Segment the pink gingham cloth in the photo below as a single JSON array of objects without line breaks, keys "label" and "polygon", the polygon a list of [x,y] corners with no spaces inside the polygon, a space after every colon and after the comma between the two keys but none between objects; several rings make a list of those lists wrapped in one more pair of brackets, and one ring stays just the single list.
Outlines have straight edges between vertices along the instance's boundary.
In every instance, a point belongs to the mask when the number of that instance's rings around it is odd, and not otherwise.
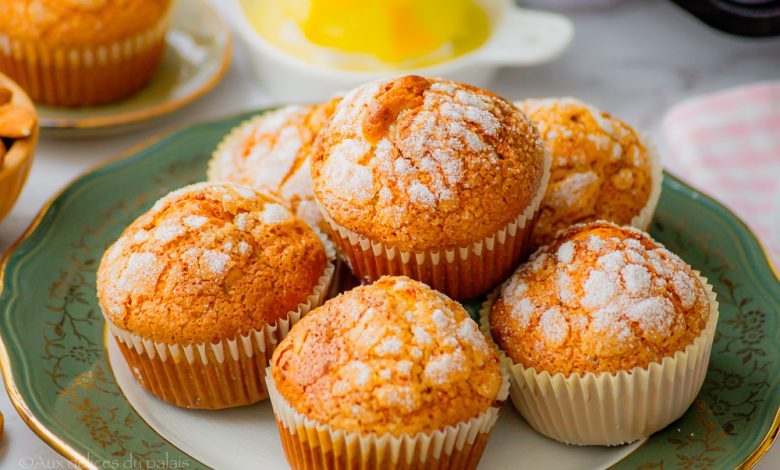
[{"label": "pink gingham cloth", "polygon": [[714,197],[737,213],[754,231],[773,254],[775,260],[780,260],[780,81],[744,86],[685,101],[673,107],[664,118],[662,128],[668,152],[664,163],[670,171],[690,184]]}]

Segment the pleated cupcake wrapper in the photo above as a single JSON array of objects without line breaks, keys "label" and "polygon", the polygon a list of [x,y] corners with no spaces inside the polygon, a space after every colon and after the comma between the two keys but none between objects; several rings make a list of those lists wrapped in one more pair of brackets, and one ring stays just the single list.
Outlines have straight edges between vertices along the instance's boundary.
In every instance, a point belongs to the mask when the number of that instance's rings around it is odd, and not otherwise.
[{"label": "pleated cupcake wrapper", "polygon": [[637,367],[630,371],[621,371],[614,375],[607,373],[570,374],[567,378],[562,372],[552,375],[545,371],[541,373],[513,362],[493,341],[490,329],[490,312],[499,290],[490,294],[480,311],[480,329],[497,350],[510,371],[510,395],[515,406],[532,428],[544,435],[567,444],[584,445],[620,445],[644,438],[662,429],[684,414],[699,393],[706,374],[719,313],[716,295],[706,279],[696,272],[705,288],[710,303],[710,316],[702,334],[683,350],[643,368]]},{"label": "pleated cupcake wrapper", "polygon": [[660,155],[656,146],[648,136],[643,135],[639,138],[647,150],[649,165],[650,163],[651,191],[644,207],[630,220],[630,225],[644,231],[648,231],[658,203],[661,195],[663,179],[663,169]]},{"label": "pleated cupcake wrapper", "polygon": [[63,106],[81,106],[96,105],[116,101],[129,95],[146,85],[157,69],[165,49],[165,37],[170,25],[175,6],[172,1],[166,14],[148,29],[126,39],[105,44],[75,47],[65,46],[50,46],[38,40],[19,39],[7,34],[0,33],[0,69],[13,78],[31,97],[35,102]]},{"label": "pleated cupcake wrapper", "polygon": [[[145,389],[162,400],[178,406],[190,408],[217,409],[252,404],[268,397],[263,375],[275,348],[299,319],[313,309],[321,305],[327,297],[334,277],[335,267],[333,261],[328,261],[311,294],[296,309],[274,323],[238,336],[215,343],[209,342],[189,344],[157,342],[145,337],[128,331],[114,324],[108,316],[104,315],[108,328],[116,339],[125,359],[134,375]],[[313,229],[322,241],[328,260],[334,260],[336,255],[334,244],[317,228]]]},{"label": "pleated cupcake wrapper", "polygon": [[546,191],[550,175],[551,155],[546,151],[542,179],[539,189],[526,209],[513,220],[492,234],[470,244],[451,249],[437,250],[405,251],[359,234],[344,227],[335,221],[317,198],[323,216],[330,226],[332,235],[338,246],[341,255],[352,271],[362,282],[369,283],[375,281],[384,275],[404,275],[427,284],[457,300],[469,299],[487,292],[504,279],[530,250],[530,238],[541,201]]},{"label": "pleated cupcake wrapper", "polygon": [[338,430],[327,424],[318,423],[295,410],[276,389],[270,366],[266,372],[267,388],[288,462],[293,469],[329,469],[334,470],[380,468],[388,470],[419,468],[450,470],[472,469],[476,468],[498,416],[500,406],[507,398],[509,391],[508,372],[502,367],[502,383],[497,396],[495,405],[477,416],[453,426],[449,426],[433,432],[398,436],[390,434],[361,433]]}]

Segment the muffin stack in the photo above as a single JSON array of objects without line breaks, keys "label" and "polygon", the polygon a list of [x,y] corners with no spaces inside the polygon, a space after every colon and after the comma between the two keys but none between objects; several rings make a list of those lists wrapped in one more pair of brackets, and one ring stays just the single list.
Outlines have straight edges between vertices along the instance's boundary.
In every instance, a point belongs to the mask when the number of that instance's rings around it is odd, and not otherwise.
[{"label": "muffin stack", "polygon": [[[98,275],[98,291],[104,315],[138,381],[155,396],[184,407],[213,408],[246,405],[270,396],[287,459],[293,468],[476,468],[502,404],[508,396],[534,429],[563,443],[613,445],[636,440],[662,428],[683,413],[701,388],[719,311],[710,286],[695,271],[637,229],[647,229],[660,194],[661,174],[656,150],[625,123],[575,99],[531,100],[515,104],[484,90],[453,81],[407,76],[366,84],[335,100],[314,106],[290,106],[258,116],[234,129],[219,145],[209,165],[209,181],[174,192],[131,225],[104,257]],[[330,261],[337,254],[363,285],[324,302],[334,269]],[[456,300],[474,299],[491,292],[481,311],[482,332]]]}]

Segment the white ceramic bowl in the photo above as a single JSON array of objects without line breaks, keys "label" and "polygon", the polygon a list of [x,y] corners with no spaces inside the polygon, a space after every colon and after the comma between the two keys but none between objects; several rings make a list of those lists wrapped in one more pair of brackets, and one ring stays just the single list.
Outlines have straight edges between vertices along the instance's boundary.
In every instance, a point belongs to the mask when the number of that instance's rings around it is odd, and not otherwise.
[{"label": "white ceramic bowl", "polygon": [[544,12],[518,8],[509,0],[478,0],[488,15],[491,25],[491,33],[486,43],[474,51],[444,62],[426,67],[407,70],[372,72],[342,70],[310,63],[282,51],[264,38],[251,26],[244,13],[239,0],[228,0],[227,7],[229,18],[246,48],[255,74],[266,89],[279,101],[312,101],[323,100],[367,82],[387,76],[415,73],[420,75],[446,78],[486,87],[501,66],[531,66],[549,61],[560,55],[570,43],[574,34],[574,27],[568,19],[560,15]]}]

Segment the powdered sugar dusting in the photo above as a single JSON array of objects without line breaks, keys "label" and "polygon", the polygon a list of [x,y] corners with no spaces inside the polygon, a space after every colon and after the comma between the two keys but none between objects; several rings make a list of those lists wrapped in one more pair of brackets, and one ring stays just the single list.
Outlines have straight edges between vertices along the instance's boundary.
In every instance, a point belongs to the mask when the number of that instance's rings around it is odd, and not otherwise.
[{"label": "powdered sugar dusting", "polygon": [[415,325],[412,328],[413,335],[416,343],[423,345],[432,345],[432,337],[423,327]]},{"label": "powdered sugar dusting", "polygon": [[697,299],[695,280],[685,273],[686,272],[676,271],[672,279],[672,287],[679,298],[681,303],[684,308],[689,308],[693,307]]},{"label": "powdered sugar dusting", "polygon": [[674,307],[669,299],[661,297],[650,297],[642,300],[627,307],[626,314],[629,319],[638,323],[643,330],[647,332],[658,332],[663,335],[670,335],[674,311]]},{"label": "powdered sugar dusting", "polygon": [[574,253],[574,247],[572,242],[568,241],[562,244],[561,244],[557,252],[557,258],[560,263],[568,264],[572,262]]},{"label": "powdered sugar dusting", "polygon": [[248,231],[250,227],[249,228],[251,218],[250,214],[246,212],[241,212],[236,215],[234,219],[234,223],[238,229],[244,231]]},{"label": "powdered sugar dusting", "polygon": [[201,256],[201,260],[212,273],[219,275],[225,274],[227,266],[230,260],[230,256],[226,253],[213,250],[205,250]]},{"label": "powdered sugar dusting", "polygon": [[[458,83],[435,81],[422,94],[422,105],[402,110],[374,145],[368,144],[363,128],[364,118],[373,109],[369,104],[390,81],[381,81],[355,90],[343,98],[331,120],[327,132],[346,137],[343,141],[332,146],[323,167],[323,180],[327,180],[330,187],[349,187],[351,196],[363,201],[374,196],[374,183],[382,201],[395,203],[382,205],[389,210],[405,210],[398,201],[408,198],[410,204],[430,210],[439,208],[442,204],[454,201],[463,184],[466,164],[476,168],[482,167],[491,172],[498,171],[500,160],[492,143],[502,130],[502,121],[508,110],[503,101],[491,96],[481,94]],[[369,173],[346,166],[345,159],[354,163],[359,160],[373,172]],[[341,162],[337,168],[329,168],[335,159]],[[340,154],[352,156],[348,158],[335,158]],[[356,187],[343,185],[350,180]]]},{"label": "powdered sugar dusting", "polygon": [[291,212],[280,204],[270,203],[266,203],[263,208],[263,209],[259,214],[259,220],[265,224],[272,225],[284,223],[292,219],[293,216]]},{"label": "powdered sugar dusting", "polygon": [[361,361],[351,361],[345,368],[349,376],[353,377],[354,381],[358,386],[362,386],[367,385],[369,381],[371,376],[371,368],[365,363]]},{"label": "powdered sugar dusting", "polygon": [[636,264],[628,264],[622,268],[621,273],[625,286],[628,292],[634,295],[638,295],[647,292],[651,286],[651,277],[649,271],[643,266]]},{"label": "powdered sugar dusting", "polygon": [[469,369],[466,357],[461,349],[457,349],[451,353],[444,353],[429,360],[424,369],[423,376],[426,381],[434,385],[442,385],[451,382],[459,373],[468,372]]},{"label": "powdered sugar dusting", "polygon": [[331,182],[335,187],[339,187],[349,191],[350,195],[360,202],[370,199],[373,195],[373,176],[371,170],[366,166],[358,162],[371,150],[371,146],[366,142],[355,139],[346,139],[331,148],[331,152],[325,163],[323,170],[323,177]]},{"label": "powdered sugar dusting", "polygon": [[[705,294],[690,270],[680,258],[651,241],[647,235],[632,229],[623,229],[625,238],[596,236],[574,237],[559,245],[554,257],[547,256],[549,248],[543,248],[527,264],[522,266],[501,291],[503,299],[516,328],[527,329],[538,317],[537,330],[543,340],[541,348],[559,343],[576,330],[587,336],[589,331],[605,335],[613,340],[624,343],[635,341],[638,336],[651,341],[669,336],[674,328],[684,328],[686,321],[681,318],[698,305]],[[529,277],[538,282],[542,267],[555,269],[555,279],[545,278],[543,282],[551,282],[552,295],[535,296],[539,290],[535,287],[532,296],[527,295]],[[521,286],[520,295],[513,295],[517,286]],[[594,252],[598,256],[591,265]],[[581,289],[582,296],[575,295]]]},{"label": "powdered sugar dusting", "polygon": [[383,339],[375,349],[375,350],[380,356],[396,355],[400,353],[402,348],[403,344],[399,338],[393,336]]},{"label": "powdered sugar dusting", "polygon": [[489,348],[484,337],[479,330],[477,324],[469,318],[465,318],[460,324],[456,332],[457,337],[461,342],[485,353],[487,353]]},{"label": "powdered sugar dusting", "polygon": [[408,413],[418,408],[416,397],[418,392],[414,391],[411,387],[407,386],[389,385],[383,385],[376,390],[376,396],[379,404],[385,407],[397,407],[403,412]]},{"label": "powdered sugar dusting", "polygon": [[441,330],[445,330],[451,327],[452,323],[452,319],[447,315],[440,309],[437,309],[433,311],[431,318],[435,325]]},{"label": "powdered sugar dusting", "polygon": [[187,227],[196,229],[201,227],[208,221],[208,217],[193,215],[183,217],[182,221]]},{"label": "powdered sugar dusting", "polygon": [[597,263],[599,267],[603,268],[606,272],[611,273],[615,273],[619,271],[625,264],[625,257],[622,251],[613,251],[598,258]]},{"label": "powdered sugar dusting", "polygon": [[597,235],[591,235],[588,239],[588,246],[590,250],[596,253],[600,253],[605,246],[605,242]]},{"label": "powdered sugar dusting", "polygon": [[557,283],[559,299],[563,304],[571,304],[575,300],[575,296],[572,287],[572,280],[570,276],[564,271],[560,271],[558,274],[558,278]]},{"label": "powdered sugar dusting", "polygon": [[534,313],[537,310],[529,298],[523,298],[510,305],[510,314],[519,325],[523,328],[527,328]]},{"label": "powdered sugar dusting", "polygon": [[156,254],[148,252],[141,253],[132,253],[128,259],[127,265],[118,281],[117,287],[121,293],[136,294],[151,293],[156,285],[164,266],[158,259]]},{"label": "powdered sugar dusting", "polygon": [[406,376],[410,375],[413,364],[411,361],[407,360],[401,360],[396,363],[396,369],[402,376]]},{"label": "powdered sugar dusting", "polygon": [[175,239],[184,234],[186,230],[185,227],[180,224],[173,222],[168,222],[164,224],[157,227],[153,232],[153,237],[161,243],[167,243]]},{"label": "powdered sugar dusting", "polygon": [[593,308],[602,307],[614,298],[617,292],[618,286],[614,275],[611,276],[603,271],[593,269],[584,284],[584,294],[581,300],[582,305],[589,308]]},{"label": "powdered sugar dusting", "polygon": [[540,317],[538,328],[546,342],[555,345],[562,343],[567,338],[569,331],[569,327],[567,322],[560,309],[556,307],[552,307],[552,308],[545,310]]}]

